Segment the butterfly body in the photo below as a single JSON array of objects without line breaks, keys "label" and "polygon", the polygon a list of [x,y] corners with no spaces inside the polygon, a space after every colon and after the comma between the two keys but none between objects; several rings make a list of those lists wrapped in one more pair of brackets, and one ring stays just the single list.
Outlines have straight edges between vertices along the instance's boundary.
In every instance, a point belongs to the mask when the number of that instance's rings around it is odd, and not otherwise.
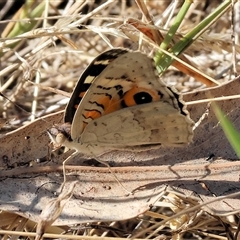
[{"label": "butterfly body", "polygon": [[[193,121],[191,120],[180,95],[173,89],[165,85],[159,78],[156,72],[153,60],[139,52],[131,52],[125,49],[113,49],[99,55],[88,67],[80,78],[75,88],[65,112],[65,122],[68,126],[64,131],[63,127],[60,132],[63,132],[65,137],[62,144],[70,148],[73,148],[82,153],[88,155],[96,154],[97,155],[113,150],[144,150],[151,147],[160,145],[169,146],[182,146],[191,142],[193,135]],[[56,139],[57,134],[53,134],[52,138]]]}]

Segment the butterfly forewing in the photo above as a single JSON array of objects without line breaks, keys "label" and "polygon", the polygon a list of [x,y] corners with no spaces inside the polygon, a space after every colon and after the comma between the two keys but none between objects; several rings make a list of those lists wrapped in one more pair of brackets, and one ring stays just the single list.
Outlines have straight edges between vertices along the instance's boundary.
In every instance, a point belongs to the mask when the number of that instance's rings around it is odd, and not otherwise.
[{"label": "butterfly forewing", "polygon": [[120,49],[109,50],[101,54],[94,59],[89,65],[83,73],[79,79],[72,94],[68,104],[65,111],[64,122],[67,122],[72,123],[77,107],[80,103],[83,97],[91,85],[92,81],[107,67],[110,62],[111,62],[119,56],[127,52],[127,50],[118,48]]},{"label": "butterfly forewing", "polygon": [[100,117],[107,114],[108,115],[123,108],[130,109],[121,101],[134,89],[142,89],[151,93],[152,98],[149,102],[157,101],[168,102],[171,107],[180,111],[179,106],[179,99],[176,98],[176,94],[165,85],[159,78],[156,73],[153,60],[146,56],[146,55],[139,52],[126,52],[113,59],[107,66],[92,82],[90,90],[85,94],[78,108],[74,117],[72,131],[72,137],[74,141],[82,142],[81,136],[86,126],[91,122]]}]

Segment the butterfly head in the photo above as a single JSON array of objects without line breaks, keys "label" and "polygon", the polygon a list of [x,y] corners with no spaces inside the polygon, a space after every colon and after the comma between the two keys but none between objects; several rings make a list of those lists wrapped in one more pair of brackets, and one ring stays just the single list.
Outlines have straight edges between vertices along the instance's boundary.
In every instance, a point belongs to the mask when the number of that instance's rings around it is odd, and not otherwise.
[{"label": "butterfly head", "polygon": [[71,135],[70,136],[71,130],[71,124],[69,123],[66,123],[62,124],[56,125],[51,128],[47,130],[47,132],[54,146],[54,148],[58,148],[62,146],[66,146],[69,145],[68,143],[72,142]]}]

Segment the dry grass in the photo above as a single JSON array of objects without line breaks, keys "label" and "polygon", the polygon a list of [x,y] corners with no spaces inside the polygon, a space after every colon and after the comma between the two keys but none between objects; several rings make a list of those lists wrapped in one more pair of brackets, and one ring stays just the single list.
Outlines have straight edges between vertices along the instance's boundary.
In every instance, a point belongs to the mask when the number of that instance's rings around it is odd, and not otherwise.
[{"label": "dry grass", "polygon": [[[18,128],[36,117],[40,117],[65,108],[66,101],[60,102],[67,97],[54,93],[50,88],[61,90],[71,93],[76,82],[88,63],[97,55],[110,47],[124,47],[136,50],[141,45],[142,50],[148,52],[152,47],[148,45],[139,32],[124,23],[129,17],[141,19],[142,14],[134,0],[128,1],[79,1],[74,2],[72,6],[70,1],[51,1],[43,7],[42,12],[38,17],[34,17],[36,24],[31,27],[18,2],[0,1],[1,10],[0,15],[2,19],[0,26],[2,33],[0,44],[1,64],[0,69],[1,93],[9,99],[9,101],[3,96],[0,101],[2,128],[2,134]],[[83,239],[91,237],[95,239],[126,238],[135,237],[139,238],[176,239],[234,239],[234,234],[238,229],[236,216],[228,217],[217,217],[198,208],[185,214],[186,209],[197,206],[198,202],[194,198],[182,196],[175,193],[167,193],[148,212],[136,218],[118,222],[107,223],[103,222],[72,226],[50,227],[45,238],[61,238],[61,235],[50,236],[49,234],[63,234],[71,240],[75,236]],[[234,76],[233,68],[230,13],[227,13],[210,28],[207,33],[203,36],[187,50],[186,54],[198,69],[222,82],[227,81]],[[33,239],[36,223],[11,213],[0,212],[0,228],[9,232],[1,235],[2,239],[29,239]],[[198,1],[189,11],[176,39],[183,33],[188,31],[217,7],[219,1]],[[201,83],[197,82],[191,77],[183,74],[174,68],[170,68],[163,74],[163,80],[169,84],[184,92],[204,87]],[[166,10],[171,1],[147,1],[147,7],[157,26],[162,27],[177,14],[178,6],[170,20]],[[42,1],[28,7],[33,13]],[[122,28],[133,38],[132,40],[122,33]],[[18,19],[16,8],[23,17]],[[13,24],[17,28],[11,36]],[[41,84],[40,88],[30,82]],[[17,27],[16,23],[23,24]],[[24,26],[28,29],[20,29]],[[239,64],[237,68],[239,73]]]}]

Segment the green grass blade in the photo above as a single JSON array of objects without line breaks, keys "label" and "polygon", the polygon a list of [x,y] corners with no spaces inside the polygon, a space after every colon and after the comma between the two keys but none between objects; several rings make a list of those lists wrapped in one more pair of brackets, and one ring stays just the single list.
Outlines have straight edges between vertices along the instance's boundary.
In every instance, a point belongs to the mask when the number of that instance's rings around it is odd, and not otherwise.
[{"label": "green grass blade", "polygon": [[[201,22],[188,33],[178,42],[171,48],[168,51],[172,53],[173,55],[178,56],[189,46],[203,33],[219,18],[227,11],[231,8],[232,4],[232,0],[225,0],[224,2],[217,7],[213,13],[212,13]],[[159,74],[163,72],[171,65],[174,60],[172,57],[164,53],[159,49],[159,51],[154,58]],[[168,41],[162,46],[166,47],[166,44],[168,44],[169,39],[172,39],[173,35],[172,35],[177,28],[176,28],[181,22],[186,13],[186,11],[190,5],[191,1],[189,2],[185,2],[183,6],[180,10],[181,14],[179,14],[180,18],[176,18],[174,23],[172,27],[170,29],[166,37]],[[176,24],[177,21],[181,21]],[[236,2],[236,0],[233,1]]]},{"label": "green grass blade", "polygon": [[219,121],[222,128],[225,134],[225,135],[239,158],[240,158],[240,135],[232,123],[227,117],[221,110],[215,102],[212,102],[212,106],[216,116]]},{"label": "green grass blade", "polygon": [[33,29],[37,23],[38,22],[37,20],[33,20],[34,18],[41,17],[42,14],[44,10],[45,5],[45,1],[39,3],[36,7],[32,9],[33,3],[32,1],[28,1],[22,6],[22,10],[19,19],[29,18],[30,19],[27,23],[25,22],[20,22],[22,21],[16,22],[16,23],[12,30],[7,37],[9,38],[17,36]]},{"label": "green grass blade", "polygon": [[[170,44],[173,38],[182,22],[188,10],[192,3],[192,1],[188,0],[186,0],[182,6],[178,14],[177,15],[175,20],[173,24],[170,28],[166,35],[166,36],[160,46],[160,48],[166,50]],[[160,64],[162,60],[166,56],[165,53],[161,52],[157,52],[154,59],[157,67]]]}]

